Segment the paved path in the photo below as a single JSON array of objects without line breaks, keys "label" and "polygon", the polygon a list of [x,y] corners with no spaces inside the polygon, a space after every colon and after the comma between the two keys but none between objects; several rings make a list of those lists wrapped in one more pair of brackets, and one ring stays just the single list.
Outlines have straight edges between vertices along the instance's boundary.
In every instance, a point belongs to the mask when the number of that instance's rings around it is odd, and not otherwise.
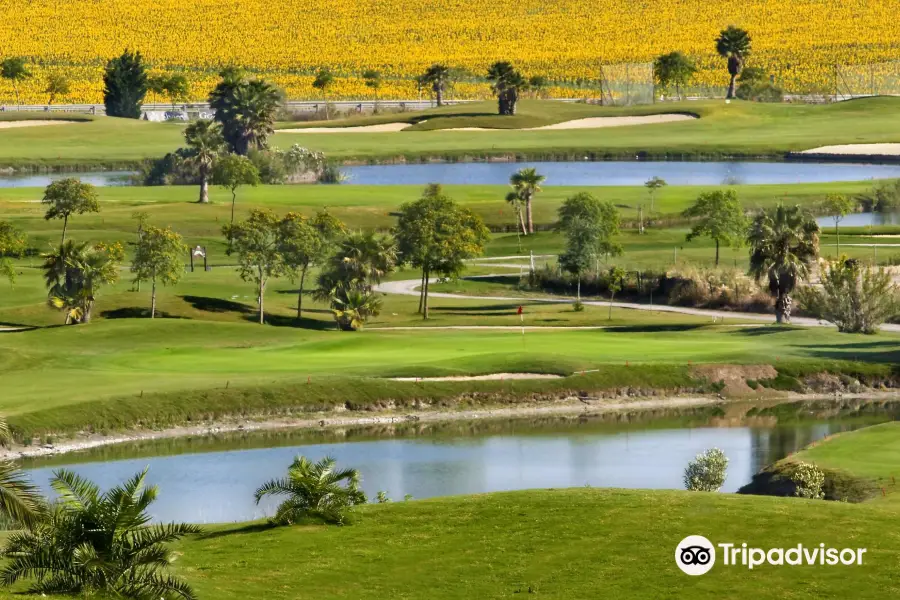
[{"label": "paved path", "polygon": [[[713,322],[722,319],[739,319],[772,324],[775,316],[764,314],[716,310],[664,305],[654,305],[634,303],[584,300],[584,305],[608,307],[611,305],[616,308],[662,312],[709,317]],[[488,301],[566,303],[571,303],[574,299],[570,297],[552,297],[540,298],[484,296],[477,296],[436,292],[429,292],[431,298],[441,298]],[[376,290],[384,293],[415,296],[419,296],[420,279],[384,282],[377,286]],[[831,324],[806,317],[793,317],[790,324],[800,326],[832,326]],[[880,329],[884,331],[900,332],[900,324],[883,324]],[[469,279],[509,276],[509,273],[467,277]],[[434,278],[429,281],[436,284],[438,279]],[[478,326],[464,326],[472,329]],[[521,329],[516,327],[508,327],[512,329]]]}]

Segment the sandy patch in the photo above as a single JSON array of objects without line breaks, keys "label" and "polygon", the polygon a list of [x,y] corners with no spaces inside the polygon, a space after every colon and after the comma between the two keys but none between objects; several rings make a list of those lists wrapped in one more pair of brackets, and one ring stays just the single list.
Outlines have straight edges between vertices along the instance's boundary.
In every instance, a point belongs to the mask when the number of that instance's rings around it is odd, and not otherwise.
[{"label": "sandy patch", "polygon": [[747,380],[763,380],[774,379],[778,374],[775,368],[770,365],[696,365],[691,370],[693,376],[707,379],[711,383],[719,383],[723,384],[721,395],[732,398],[736,397],[757,396],[777,393],[770,390],[761,390],[752,388],[748,385]]},{"label": "sandy patch", "polygon": [[[656,115],[612,117],[594,117],[578,119],[539,127],[519,129],[521,131],[589,129],[654,124],[694,120],[698,118],[691,115],[679,114],[660,114]],[[471,127],[445,129],[445,131],[505,131],[498,129]]]},{"label": "sandy patch", "polygon": [[900,143],[879,143],[875,144],[854,144],[825,146],[800,152],[799,154],[823,154],[844,155],[851,156],[855,155],[872,156],[900,156]]},{"label": "sandy patch", "polygon": [[410,123],[397,122],[395,123],[388,123],[375,125],[346,127],[325,127],[303,128],[281,129],[277,130],[278,133],[366,133],[389,132],[399,132],[411,126]]},{"label": "sandy patch", "polygon": [[66,125],[75,123],[75,121],[57,120],[24,120],[20,121],[0,121],[0,129],[6,129],[37,126],[58,125]]},{"label": "sandy patch", "polygon": [[406,377],[388,378],[394,381],[421,382],[470,381],[501,380],[545,379],[557,379],[563,376],[552,374],[522,373],[495,373],[491,374],[472,376],[456,376],[434,377]]}]

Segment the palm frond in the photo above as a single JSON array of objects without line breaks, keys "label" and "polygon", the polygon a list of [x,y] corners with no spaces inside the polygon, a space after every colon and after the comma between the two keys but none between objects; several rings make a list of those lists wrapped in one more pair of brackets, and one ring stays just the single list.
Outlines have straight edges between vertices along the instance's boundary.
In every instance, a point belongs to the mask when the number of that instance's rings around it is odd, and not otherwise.
[{"label": "palm frond", "polygon": [[0,461],[0,514],[26,525],[34,524],[41,519],[46,507],[45,502],[39,491],[22,472],[17,466],[8,461]]}]

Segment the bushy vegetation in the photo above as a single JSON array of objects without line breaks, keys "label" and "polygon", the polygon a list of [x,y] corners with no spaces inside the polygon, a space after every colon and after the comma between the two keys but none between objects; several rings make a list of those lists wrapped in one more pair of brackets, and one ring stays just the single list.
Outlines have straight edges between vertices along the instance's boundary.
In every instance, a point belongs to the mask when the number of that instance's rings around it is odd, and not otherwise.
[{"label": "bushy vegetation", "polygon": [[728,458],[722,450],[717,448],[712,448],[696,456],[686,467],[684,475],[684,486],[689,491],[716,492],[720,490],[725,481],[728,462]]},{"label": "bushy vegetation", "polygon": [[824,494],[823,489],[825,481],[825,476],[822,470],[812,464],[804,462],[798,462],[793,468],[791,475],[791,479],[796,485],[795,495],[799,497],[810,499],[820,499],[824,498]]}]

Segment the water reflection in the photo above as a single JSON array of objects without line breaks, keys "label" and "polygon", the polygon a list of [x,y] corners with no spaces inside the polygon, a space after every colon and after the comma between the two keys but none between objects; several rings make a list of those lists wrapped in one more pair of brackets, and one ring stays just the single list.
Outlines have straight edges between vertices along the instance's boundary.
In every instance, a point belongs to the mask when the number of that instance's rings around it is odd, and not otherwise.
[{"label": "water reflection", "polygon": [[[251,435],[201,442],[192,453],[81,463],[76,462],[91,455],[54,458],[52,465],[30,462],[32,476],[45,488],[53,468],[64,464],[106,488],[150,465],[149,481],[161,485],[160,500],[152,507],[155,519],[200,522],[238,521],[258,518],[272,513],[276,500],[256,507],[251,496],[261,482],[282,475],[294,456],[301,453],[314,460],[333,455],[341,465],[356,466],[363,475],[363,489],[372,498],[381,489],[396,501],[408,493],[416,498],[520,489],[582,486],[636,488],[681,488],[683,468],[696,454],[710,447],[722,448],[731,461],[724,491],[735,491],[763,467],[829,434],[896,418],[900,413],[897,403],[856,401],[837,407],[832,403],[810,404],[791,403],[764,407],[742,407],[743,417],[735,417],[735,405],[730,405],[728,419],[718,407],[675,413],[632,413],[575,419],[551,419],[414,427],[392,432],[392,437],[377,437],[358,429],[353,433],[288,433],[262,437],[262,442]],[[134,451],[153,454],[152,444]],[[258,442],[272,447],[248,448]],[[227,449],[232,443],[243,449]]]}]

